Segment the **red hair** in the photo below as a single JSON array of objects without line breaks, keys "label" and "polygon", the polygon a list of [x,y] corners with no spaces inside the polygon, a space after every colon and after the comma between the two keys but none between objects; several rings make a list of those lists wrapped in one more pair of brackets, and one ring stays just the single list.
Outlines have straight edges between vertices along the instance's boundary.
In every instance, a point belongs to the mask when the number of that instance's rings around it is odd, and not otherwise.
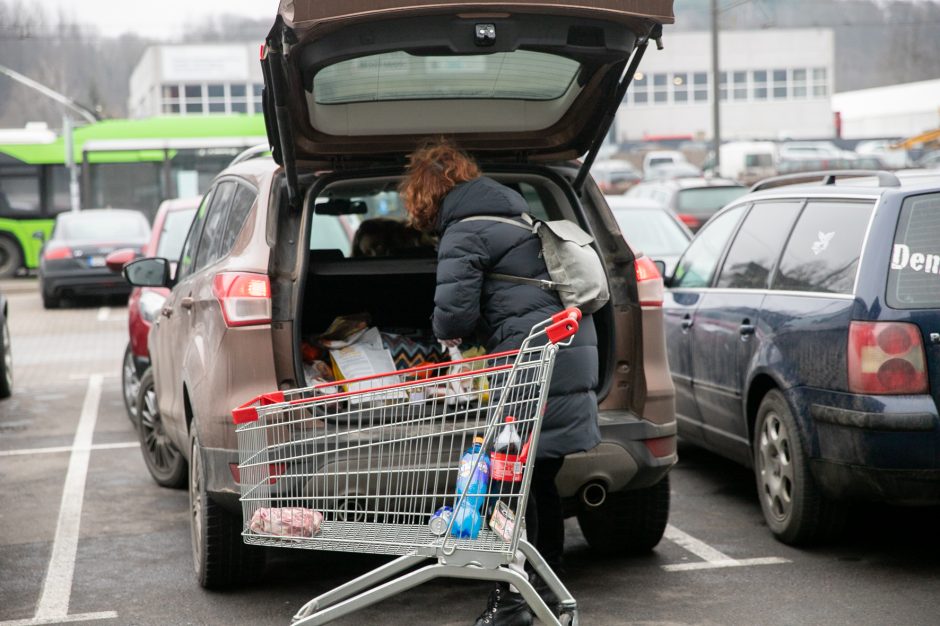
[{"label": "red hair", "polygon": [[400,196],[410,216],[412,225],[422,231],[428,232],[436,230],[441,201],[457,185],[480,177],[481,173],[474,160],[448,140],[443,138],[426,143],[410,155],[404,178],[399,187]]}]

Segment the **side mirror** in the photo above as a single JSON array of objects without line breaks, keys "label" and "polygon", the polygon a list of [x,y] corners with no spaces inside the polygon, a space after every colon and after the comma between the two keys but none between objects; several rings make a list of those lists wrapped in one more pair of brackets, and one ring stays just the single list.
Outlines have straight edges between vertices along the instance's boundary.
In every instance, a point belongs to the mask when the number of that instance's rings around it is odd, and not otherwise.
[{"label": "side mirror", "polygon": [[45,233],[42,231],[34,231],[32,234],[32,238],[35,239],[41,243],[45,243],[46,239]]},{"label": "side mirror", "polygon": [[171,264],[166,258],[144,258],[132,262],[124,266],[123,274],[128,283],[137,287],[172,287],[172,280],[170,274]]},{"label": "side mirror", "polygon": [[125,266],[134,260],[137,256],[136,251],[130,248],[122,248],[114,251],[107,255],[105,262],[107,267],[113,272],[117,274],[120,274]]}]

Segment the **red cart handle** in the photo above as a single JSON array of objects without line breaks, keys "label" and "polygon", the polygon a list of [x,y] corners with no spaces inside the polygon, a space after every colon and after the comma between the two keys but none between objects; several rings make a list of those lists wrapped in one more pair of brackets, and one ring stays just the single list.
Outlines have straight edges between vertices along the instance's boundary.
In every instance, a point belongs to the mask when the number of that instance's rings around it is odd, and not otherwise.
[{"label": "red cart handle", "polygon": [[553,344],[557,344],[568,339],[578,332],[581,315],[581,311],[574,306],[559,313],[552,317],[553,323],[547,327],[545,331],[548,338]]},{"label": "red cart handle", "polygon": [[577,322],[580,322],[582,318],[582,313],[578,307],[570,307],[552,316],[552,322],[558,322],[569,319],[573,319]]}]

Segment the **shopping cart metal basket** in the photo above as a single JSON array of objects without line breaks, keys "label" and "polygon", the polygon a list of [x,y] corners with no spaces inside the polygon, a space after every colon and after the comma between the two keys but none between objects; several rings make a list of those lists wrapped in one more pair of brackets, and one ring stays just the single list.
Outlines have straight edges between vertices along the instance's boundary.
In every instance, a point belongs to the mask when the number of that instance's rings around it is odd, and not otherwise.
[{"label": "shopping cart metal basket", "polygon": [[[561,601],[558,608],[564,623],[577,624],[577,603],[533,546],[524,539],[524,518],[531,482],[531,474],[557,349],[571,342],[582,314],[570,308],[535,326],[518,350],[263,395],[232,411],[237,431],[244,542],[254,545],[395,555],[397,559],[310,601],[294,617],[294,624],[322,624],[438,577],[500,581],[514,585],[544,624],[562,624],[537,593],[518,564],[521,553]],[[457,485],[463,455],[465,484],[476,470],[477,489]],[[489,484],[482,494],[478,485]]]}]

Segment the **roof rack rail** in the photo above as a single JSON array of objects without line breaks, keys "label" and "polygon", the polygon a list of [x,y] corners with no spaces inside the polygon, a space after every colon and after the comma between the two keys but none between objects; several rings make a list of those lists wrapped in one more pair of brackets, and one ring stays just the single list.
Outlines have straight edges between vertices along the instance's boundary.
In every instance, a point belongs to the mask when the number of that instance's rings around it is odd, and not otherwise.
[{"label": "roof rack rail", "polygon": [[233,166],[237,164],[248,160],[266,155],[271,152],[270,146],[263,144],[258,144],[244,150],[240,153],[229,163],[227,167]]},{"label": "roof rack rail", "polygon": [[808,183],[815,181],[822,185],[834,185],[837,179],[842,178],[865,177],[876,176],[878,180],[878,186],[885,187],[901,187],[901,180],[893,173],[881,170],[860,170],[840,170],[805,172],[776,176],[762,180],[752,186],[748,192],[754,192],[794,184]]}]

